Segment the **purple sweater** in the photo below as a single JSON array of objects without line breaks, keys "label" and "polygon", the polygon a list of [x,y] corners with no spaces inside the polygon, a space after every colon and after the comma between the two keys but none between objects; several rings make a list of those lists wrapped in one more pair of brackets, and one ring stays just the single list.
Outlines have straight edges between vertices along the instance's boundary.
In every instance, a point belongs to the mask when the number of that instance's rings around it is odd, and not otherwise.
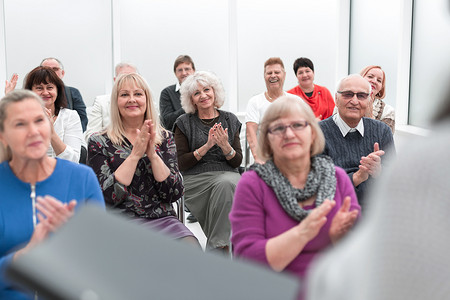
[{"label": "purple sweater", "polygon": [[[286,213],[280,204],[273,190],[259,177],[255,171],[250,170],[243,174],[237,186],[234,197],[234,201],[230,216],[232,231],[232,242],[235,255],[250,259],[268,265],[268,263],[265,252],[266,243],[271,238],[279,235],[297,225],[298,221],[295,220]],[[309,242],[298,256],[286,267],[285,271],[292,273],[300,278],[304,278],[312,261],[316,255],[331,244],[328,232],[333,218],[343,203],[344,197],[351,196],[351,206],[350,210],[360,210],[353,186],[345,171],[339,167],[335,167],[337,180],[335,197],[336,205],[330,212],[327,217],[327,221],[321,229],[316,237]],[[305,206],[305,209],[313,209],[315,205]]]}]

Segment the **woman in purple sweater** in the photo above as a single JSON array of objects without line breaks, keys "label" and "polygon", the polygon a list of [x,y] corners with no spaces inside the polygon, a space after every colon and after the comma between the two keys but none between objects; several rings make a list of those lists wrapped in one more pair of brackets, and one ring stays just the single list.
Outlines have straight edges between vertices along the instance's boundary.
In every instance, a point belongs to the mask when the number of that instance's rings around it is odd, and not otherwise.
[{"label": "woman in purple sweater", "polygon": [[238,184],[230,217],[232,229],[232,240],[235,255],[251,259],[270,266],[275,271],[287,271],[301,278],[305,277],[309,266],[316,254],[339,240],[353,225],[360,213],[360,208],[352,185],[345,171],[335,166],[329,156],[319,155],[324,149],[324,138],[313,112],[308,105],[289,96],[285,96],[278,99],[266,112],[261,124],[259,139],[261,155],[267,161],[263,164],[254,164],[248,172],[244,173]]}]

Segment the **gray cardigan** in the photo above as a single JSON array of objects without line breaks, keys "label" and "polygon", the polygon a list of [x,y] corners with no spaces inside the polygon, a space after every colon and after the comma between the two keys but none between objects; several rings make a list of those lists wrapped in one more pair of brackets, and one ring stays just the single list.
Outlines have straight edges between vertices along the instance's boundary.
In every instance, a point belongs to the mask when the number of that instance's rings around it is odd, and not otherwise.
[{"label": "gray cardigan", "polygon": [[[196,114],[184,114],[176,120],[175,124],[187,138],[189,142],[189,147],[191,152],[207,143],[210,127],[202,123]],[[227,162],[221,148],[216,145],[211,148],[195,166],[190,169],[183,172],[183,175],[192,175],[212,171],[223,171],[238,172],[237,168],[232,168]],[[218,119],[216,123],[221,122],[224,129],[228,128],[229,143],[232,144],[236,133],[240,131],[241,124],[237,117],[232,113],[221,110]]]}]

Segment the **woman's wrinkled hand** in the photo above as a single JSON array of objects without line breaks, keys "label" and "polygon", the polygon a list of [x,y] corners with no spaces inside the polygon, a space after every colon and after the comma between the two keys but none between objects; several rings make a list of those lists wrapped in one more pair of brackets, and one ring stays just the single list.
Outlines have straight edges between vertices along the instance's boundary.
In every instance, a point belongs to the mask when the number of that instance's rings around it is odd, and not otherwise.
[{"label": "woman's wrinkled hand", "polygon": [[335,201],[331,201],[326,199],[320,206],[311,211],[309,215],[301,222],[297,225],[300,231],[299,233],[302,237],[307,239],[309,241],[316,237],[322,227],[327,221],[327,217],[326,217],[331,210],[335,205]]},{"label": "woman's wrinkled hand", "polygon": [[229,144],[228,139],[228,129],[224,129],[221,124],[222,123],[216,123],[213,127],[214,132],[213,136],[214,136],[215,143],[223,150],[225,150],[225,151],[231,147]]},{"label": "woman's wrinkled hand", "polygon": [[65,204],[51,196],[47,196],[43,197],[37,197],[36,208],[38,210],[37,217],[40,222],[36,225],[31,238],[27,245],[23,248],[17,251],[14,257],[14,259],[30,250],[33,247],[46,239],[51,232],[55,232],[73,216],[75,207],[77,203],[74,199],[67,204]]},{"label": "woman's wrinkled hand", "polygon": [[334,217],[330,226],[329,232],[329,236],[333,244],[334,244],[344,236],[353,226],[357,218],[358,214],[357,210],[350,211],[351,198],[348,195],[344,200],[343,204],[338,211]]}]

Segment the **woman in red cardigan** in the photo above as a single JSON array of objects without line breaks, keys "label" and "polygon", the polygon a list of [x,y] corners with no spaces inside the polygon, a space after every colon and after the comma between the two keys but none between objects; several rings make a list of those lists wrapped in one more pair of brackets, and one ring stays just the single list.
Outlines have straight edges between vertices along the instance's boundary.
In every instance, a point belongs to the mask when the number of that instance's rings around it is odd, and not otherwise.
[{"label": "woman in red cardigan", "polygon": [[289,90],[288,93],[300,96],[312,109],[316,117],[322,120],[332,116],[335,105],[334,100],[329,90],[325,87],[314,84],[314,66],[311,60],[307,58],[301,57],[294,62],[293,68],[298,81],[299,85]]}]

